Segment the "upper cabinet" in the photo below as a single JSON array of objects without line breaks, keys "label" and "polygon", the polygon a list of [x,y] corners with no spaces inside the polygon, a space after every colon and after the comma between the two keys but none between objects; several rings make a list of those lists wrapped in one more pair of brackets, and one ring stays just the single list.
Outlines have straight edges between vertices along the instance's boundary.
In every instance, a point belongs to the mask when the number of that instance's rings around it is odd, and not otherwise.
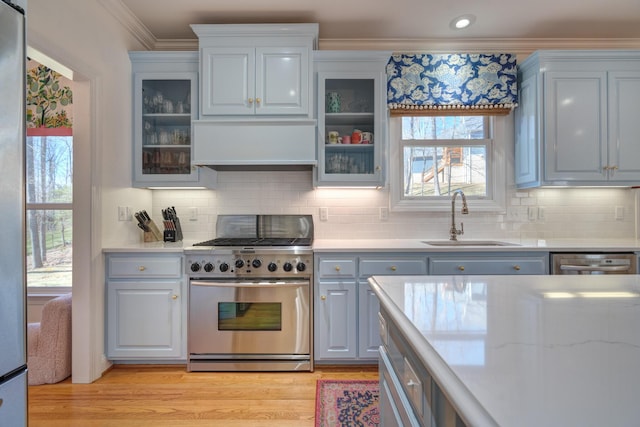
[{"label": "upper cabinet", "polygon": [[130,52],[133,74],[133,187],[215,187],[215,172],[211,170],[201,170],[191,165],[192,155],[192,139],[191,124],[192,118],[197,116],[198,55],[194,52]]},{"label": "upper cabinet", "polygon": [[300,166],[309,169],[316,165],[315,138],[316,121],[313,115],[313,72],[312,53],[317,44],[318,24],[206,24],[190,26],[198,37],[201,76],[199,88],[200,108],[198,119],[193,122],[194,154],[192,164],[208,166],[215,169],[238,166],[264,168]]},{"label": "upper cabinet", "polygon": [[543,186],[607,186],[636,184],[640,178],[640,121],[637,117],[637,103],[640,98],[640,51],[540,51],[534,53],[519,66],[520,105],[516,110],[516,132],[515,161],[516,183],[519,188]]},{"label": "upper cabinet", "polygon": [[318,165],[314,183],[318,186],[366,186],[379,187],[385,185],[385,176],[384,161],[388,139],[387,120],[385,67],[391,54],[390,52],[315,51],[314,56],[314,68],[316,72],[318,131],[317,141]]},{"label": "upper cabinet", "polygon": [[311,82],[312,78],[311,55],[317,41],[318,24],[257,24],[255,25],[191,25],[198,38],[200,54],[202,78],[201,83],[201,103],[200,118],[205,119],[209,116],[244,116],[249,115],[310,117],[312,109]]}]

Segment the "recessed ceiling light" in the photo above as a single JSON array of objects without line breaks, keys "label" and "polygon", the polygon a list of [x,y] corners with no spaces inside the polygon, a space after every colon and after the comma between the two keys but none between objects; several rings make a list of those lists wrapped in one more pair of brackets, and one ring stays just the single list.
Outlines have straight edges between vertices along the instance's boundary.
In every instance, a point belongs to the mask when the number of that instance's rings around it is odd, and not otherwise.
[{"label": "recessed ceiling light", "polygon": [[467,15],[463,15],[456,18],[452,20],[450,24],[450,28],[457,30],[463,29],[468,27],[474,23],[476,18],[474,15],[468,14]]}]

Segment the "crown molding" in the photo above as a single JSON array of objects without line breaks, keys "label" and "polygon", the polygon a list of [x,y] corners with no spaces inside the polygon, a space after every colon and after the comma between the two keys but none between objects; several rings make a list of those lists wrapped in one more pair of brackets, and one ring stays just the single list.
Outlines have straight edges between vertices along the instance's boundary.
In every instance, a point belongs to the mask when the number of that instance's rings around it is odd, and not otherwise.
[{"label": "crown molding", "polygon": [[142,22],[132,13],[130,9],[123,4],[120,0],[97,0],[124,28],[148,50],[154,50],[156,43],[156,38]]},{"label": "crown molding", "polygon": [[472,53],[507,52],[515,54],[519,57],[527,56],[536,50],[551,49],[640,49],[640,38],[625,39],[619,38],[604,39],[590,38],[564,38],[560,39],[534,38],[480,38],[448,39],[324,39],[320,38],[319,43],[320,50],[376,50],[399,51],[404,53],[421,52],[440,53],[457,52]]},{"label": "crown molding", "polygon": [[155,50],[159,50],[161,51],[165,50],[178,51],[198,51],[198,39],[157,39],[155,45]]}]

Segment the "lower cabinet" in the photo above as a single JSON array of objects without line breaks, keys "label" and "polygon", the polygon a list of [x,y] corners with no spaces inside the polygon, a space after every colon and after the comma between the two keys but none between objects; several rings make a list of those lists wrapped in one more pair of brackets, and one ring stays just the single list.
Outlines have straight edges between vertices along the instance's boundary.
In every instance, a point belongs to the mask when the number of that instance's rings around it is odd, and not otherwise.
[{"label": "lower cabinet", "polygon": [[534,253],[496,253],[491,255],[487,255],[475,253],[463,254],[460,253],[447,255],[443,254],[434,255],[429,257],[429,275],[517,275],[521,274],[528,275],[534,274],[541,275],[546,275],[549,271],[549,256],[548,252],[536,252]]},{"label": "lower cabinet", "polygon": [[374,363],[378,361],[380,338],[378,327],[379,302],[367,282],[367,278],[373,275],[396,275],[427,274],[427,257],[408,254],[379,254],[323,253],[315,256],[316,271],[314,309],[314,349],[315,361]]},{"label": "lower cabinet", "polygon": [[182,255],[159,255],[121,254],[107,254],[106,307],[106,357],[111,360],[128,360],[165,361],[186,359],[186,283],[182,276]]}]

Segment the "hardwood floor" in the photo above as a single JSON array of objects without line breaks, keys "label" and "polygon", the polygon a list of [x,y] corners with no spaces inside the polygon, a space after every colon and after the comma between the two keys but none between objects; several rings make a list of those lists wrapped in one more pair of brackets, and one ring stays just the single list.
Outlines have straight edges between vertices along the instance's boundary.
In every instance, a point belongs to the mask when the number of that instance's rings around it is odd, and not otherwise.
[{"label": "hardwood floor", "polygon": [[29,427],[66,427],[151,426],[155,427],[210,426],[313,427],[314,422],[316,379],[378,379],[377,366],[340,367],[334,366],[316,366],[315,372],[275,373],[252,373],[186,372],[185,366],[116,365],[101,378],[92,384],[72,384],[70,379],[54,384],[29,387]]}]

